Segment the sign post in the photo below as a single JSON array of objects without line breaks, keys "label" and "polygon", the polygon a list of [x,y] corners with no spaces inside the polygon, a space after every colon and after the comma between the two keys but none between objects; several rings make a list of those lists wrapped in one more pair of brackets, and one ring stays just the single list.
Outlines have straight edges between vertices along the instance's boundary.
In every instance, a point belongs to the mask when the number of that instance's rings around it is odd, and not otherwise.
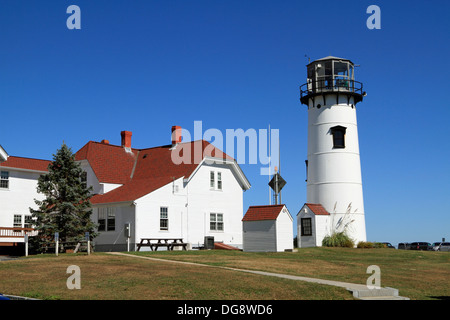
[{"label": "sign post", "polygon": [[85,232],[85,238],[87,242],[87,252],[89,256],[90,254],[90,239],[89,232]]},{"label": "sign post", "polygon": [[25,233],[24,237],[25,245],[25,255],[27,258],[28,254],[28,234]]},{"label": "sign post", "polygon": [[[278,194],[280,197],[280,205],[281,203],[281,189],[286,185],[286,181],[283,179],[279,173],[280,172],[275,172],[275,173],[272,179],[269,183],[269,185],[274,191],[275,204],[278,204]],[[275,171],[277,170],[275,166]]]},{"label": "sign post", "polygon": [[55,232],[55,242],[56,242],[55,246],[55,250],[56,256],[58,256],[59,248],[59,232]]},{"label": "sign post", "polygon": [[124,227],[124,229],[127,245],[127,252],[131,251],[129,249],[130,235],[131,237],[130,223],[126,223]]}]

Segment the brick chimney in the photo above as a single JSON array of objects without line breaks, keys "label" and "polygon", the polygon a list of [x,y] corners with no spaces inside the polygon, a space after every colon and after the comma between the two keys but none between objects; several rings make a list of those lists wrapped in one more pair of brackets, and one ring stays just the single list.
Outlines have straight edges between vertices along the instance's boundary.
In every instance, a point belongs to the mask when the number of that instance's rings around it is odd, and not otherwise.
[{"label": "brick chimney", "polygon": [[182,138],[182,128],[179,126],[172,126],[172,131],[171,129],[172,135],[172,147],[176,146],[177,144],[181,142]]},{"label": "brick chimney", "polygon": [[127,148],[131,148],[131,140],[132,132],[130,131],[122,131],[121,134],[121,146]]}]

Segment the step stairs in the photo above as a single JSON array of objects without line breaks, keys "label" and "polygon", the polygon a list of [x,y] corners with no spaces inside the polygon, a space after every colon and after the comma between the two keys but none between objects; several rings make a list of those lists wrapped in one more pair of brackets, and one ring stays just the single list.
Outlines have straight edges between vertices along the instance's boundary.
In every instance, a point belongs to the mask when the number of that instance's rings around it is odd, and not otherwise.
[{"label": "step stairs", "polygon": [[399,292],[398,289],[387,287],[383,288],[378,288],[368,289],[370,288],[362,289],[354,289],[348,288],[349,291],[352,291],[354,297],[361,300],[410,300],[406,297],[399,296]]}]

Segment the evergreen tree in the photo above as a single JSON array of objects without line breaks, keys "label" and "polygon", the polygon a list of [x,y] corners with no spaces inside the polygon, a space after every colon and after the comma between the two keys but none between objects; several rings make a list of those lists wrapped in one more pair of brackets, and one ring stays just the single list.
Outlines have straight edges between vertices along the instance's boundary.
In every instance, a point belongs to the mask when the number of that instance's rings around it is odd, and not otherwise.
[{"label": "evergreen tree", "polygon": [[38,210],[30,209],[38,235],[33,239],[34,244],[40,247],[53,241],[55,232],[59,233],[60,242],[77,242],[84,239],[85,232],[89,232],[91,240],[98,234],[95,231],[96,225],[92,222],[91,217],[92,212],[90,200],[92,187],[88,188],[86,184],[82,179],[83,171],[80,166],[75,160],[75,156],[67,145],[64,142],[61,148],[57,152],[48,168],[48,173],[39,177],[37,191],[45,195],[45,199],[41,201],[35,199]]}]

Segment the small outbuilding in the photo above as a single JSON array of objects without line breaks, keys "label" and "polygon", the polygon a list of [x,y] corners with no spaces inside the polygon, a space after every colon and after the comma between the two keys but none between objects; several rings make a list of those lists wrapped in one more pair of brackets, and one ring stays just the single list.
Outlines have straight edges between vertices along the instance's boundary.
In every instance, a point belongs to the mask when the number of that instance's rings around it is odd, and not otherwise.
[{"label": "small outbuilding", "polygon": [[293,219],[286,206],[282,205],[272,205],[250,206],[242,220],[243,224],[243,250],[250,252],[280,252],[293,250]]},{"label": "small outbuilding", "polygon": [[324,237],[330,233],[330,215],[324,207],[320,204],[305,203],[304,205],[297,215],[297,244],[299,248],[322,246],[322,241]]}]

